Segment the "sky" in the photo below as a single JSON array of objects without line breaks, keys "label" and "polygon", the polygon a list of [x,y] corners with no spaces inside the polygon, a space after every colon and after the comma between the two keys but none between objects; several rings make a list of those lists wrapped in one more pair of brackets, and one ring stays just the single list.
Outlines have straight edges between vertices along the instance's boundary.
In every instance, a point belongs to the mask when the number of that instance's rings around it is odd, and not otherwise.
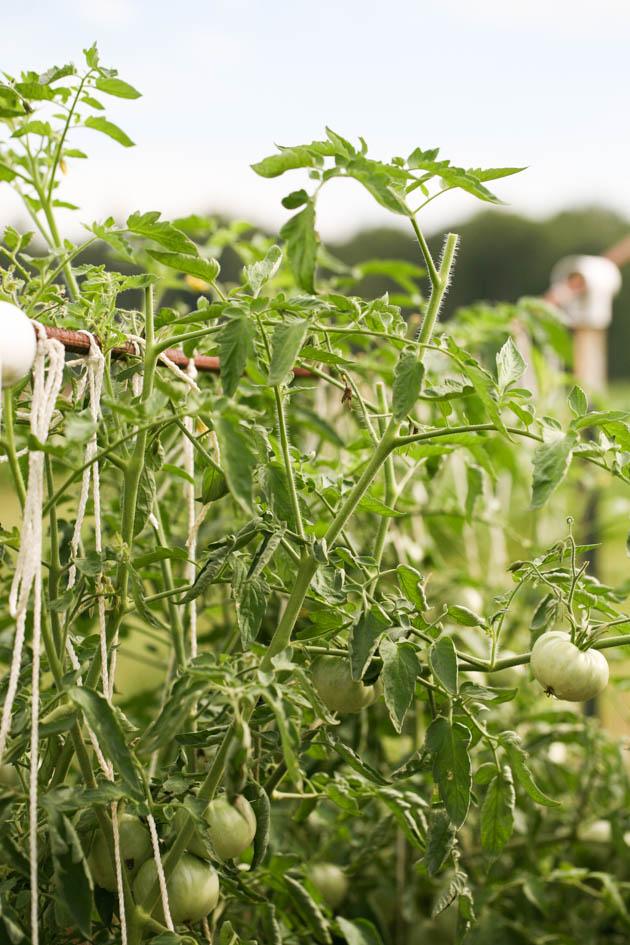
[{"label": "sky", "polygon": [[[280,197],[305,183],[302,171],[273,182],[257,177],[248,166],[282,144],[293,145],[321,137],[326,124],[346,137],[365,137],[375,158],[409,153],[414,147],[441,147],[442,155],[463,166],[528,165],[524,174],[498,182],[495,189],[512,209],[540,218],[566,207],[602,204],[630,217],[630,127],[628,53],[630,37],[630,2],[624,0],[343,0],[57,0],[36,0],[1,11],[0,68],[10,74],[82,59],[81,50],[97,40],[102,62],[144,93],[136,102],[108,99],[108,114],[137,144],[129,150],[90,130],[78,131],[73,144],[89,152],[90,162],[74,162],[59,196],[80,205],[79,218],[88,222],[112,214],[118,218],[133,210],[161,209],[169,217],[196,211],[222,212],[274,228],[287,217]],[[335,181],[321,194],[318,225],[325,239],[345,238],[363,226],[385,224],[392,220],[354,181]],[[424,225],[429,231],[470,215],[480,206],[467,195],[448,194],[428,207]],[[14,222],[18,209],[6,185],[0,184],[0,221]]]}]

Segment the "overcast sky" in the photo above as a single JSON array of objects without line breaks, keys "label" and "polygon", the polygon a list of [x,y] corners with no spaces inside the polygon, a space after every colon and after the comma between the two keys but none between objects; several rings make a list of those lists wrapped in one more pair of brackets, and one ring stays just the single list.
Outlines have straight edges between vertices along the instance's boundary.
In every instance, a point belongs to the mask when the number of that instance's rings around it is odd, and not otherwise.
[{"label": "overcast sky", "polygon": [[[273,150],[274,143],[295,144],[320,136],[326,123],[345,136],[365,136],[375,157],[406,154],[416,146],[442,148],[443,155],[460,164],[476,166],[530,165],[526,173],[499,183],[497,190],[513,208],[539,217],[563,207],[601,203],[630,216],[630,127],[628,51],[630,36],[630,1],[621,0],[250,0],[34,0],[1,12],[0,67],[10,73],[81,59],[81,49],[97,39],[103,64],[114,68],[144,94],[137,102],[110,101],[109,115],[133,137],[137,147],[128,150],[91,131],[79,131],[74,142],[92,155],[90,162],[75,162],[64,184],[63,197],[81,205],[82,220],[139,209],[160,209],[171,216],[197,210],[222,211],[275,227],[286,217],[278,198],[302,182],[299,171],[280,181],[266,181],[253,174],[248,165]],[[320,228],[325,237],[345,236],[365,224],[387,223],[388,217],[355,183],[340,180],[332,185],[320,204]],[[431,206],[425,225],[431,229],[476,210],[474,199],[450,194]],[[6,185],[0,185],[0,213],[5,222],[16,215]]]}]

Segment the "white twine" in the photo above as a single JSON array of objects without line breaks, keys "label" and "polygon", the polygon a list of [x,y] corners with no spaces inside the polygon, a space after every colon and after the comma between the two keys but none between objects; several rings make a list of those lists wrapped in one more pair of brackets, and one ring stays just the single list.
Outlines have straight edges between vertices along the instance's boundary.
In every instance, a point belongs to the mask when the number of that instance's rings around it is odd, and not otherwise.
[{"label": "white twine", "polygon": [[[149,814],[148,820],[153,852],[160,889],[161,901],[168,931],[174,931],[171,915],[167,887],[159,849],[159,842],[155,820],[153,816]],[[135,396],[140,396],[142,392],[143,378],[142,372],[132,376],[132,388]],[[139,336],[131,335],[129,337],[139,353],[146,347],[145,339]],[[149,523],[155,531],[159,533],[159,523],[155,515],[151,512],[148,518]],[[117,639],[115,638],[112,655],[112,668],[109,675],[113,678],[115,668],[116,646]],[[178,373],[180,369],[166,358],[167,366]]]},{"label": "white twine", "polygon": [[[29,598],[33,591],[32,674],[29,804],[29,836],[31,911],[31,940],[34,945],[39,943],[38,912],[38,855],[37,832],[38,804],[39,730],[39,680],[41,657],[41,625],[42,603],[41,566],[43,530],[42,525],[44,489],[44,451],[36,450],[29,453],[28,485],[24,507],[20,548],[9,598],[10,613],[16,620],[16,628],[11,666],[0,726],[0,759],[3,757],[10,728],[13,707],[19,678]],[[42,444],[47,440],[56,402],[63,380],[65,349],[61,343],[53,339],[48,339],[42,326],[34,322],[37,335],[37,346],[33,369],[33,387],[30,423],[31,434]]]},{"label": "white twine", "polygon": [[[184,469],[188,476],[184,488],[187,511],[188,527],[188,533],[186,541],[187,557],[185,569],[185,578],[188,585],[194,584],[196,577],[196,561],[198,525],[196,511],[195,480],[195,454],[194,445],[191,438],[194,434],[194,417],[186,416],[183,421],[184,426],[188,434],[183,434],[183,447]],[[197,631],[197,609],[196,600],[191,600],[188,606],[190,645],[190,653],[192,658],[196,657],[198,652]],[[190,358],[187,368],[187,377],[194,382],[197,374],[194,359]]]},{"label": "white twine", "polygon": [[154,857],[160,890],[162,906],[164,914],[166,925],[169,931],[174,931],[174,927],[171,915],[166,880],[159,848],[159,842],[155,820],[153,815],[149,814],[147,819],[148,821]]},{"label": "white twine", "polygon": [[[95,460],[98,450],[98,439],[96,427],[100,418],[105,366],[105,358],[94,336],[86,331],[81,331],[89,337],[90,347],[88,356],[76,363],[85,363],[86,370],[79,384],[77,398],[82,399],[87,385],[89,396],[89,412],[95,428],[86,445],[84,459],[85,466],[71,545],[72,564],[69,570],[67,588],[72,589],[76,582],[76,559],[79,550],[83,525],[92,481],[94,516],[95,548],[97,553],[102,554],[102,531],[99,464]],[[118,811],[117,802],[111,802],[111,810],[115,874],[121,932],[121,945],[127,945],[127,932]],[[98,595],[98,623],[100,644],[102,688],[106,699],[111,703],[115,675],[108,668],[105,601],[103,594]],[[90,727],[85,726],[99,764],[107,780],[114,782],[114,769],[104,756],[95,733]],[[80,672],[80,664],[69,635],[65,643],[75,672]],[[80,676],[77,684],[82,685]]]},{"label": "white twine", "polygon": [[114,846],[114,856],[117,896],[119,904],[119,915],[121,931],[121,945],[127,945],[127,933],[126,916],[124,898],[123,871],[117,803],[112,801],[111,807],[112,827]]}]

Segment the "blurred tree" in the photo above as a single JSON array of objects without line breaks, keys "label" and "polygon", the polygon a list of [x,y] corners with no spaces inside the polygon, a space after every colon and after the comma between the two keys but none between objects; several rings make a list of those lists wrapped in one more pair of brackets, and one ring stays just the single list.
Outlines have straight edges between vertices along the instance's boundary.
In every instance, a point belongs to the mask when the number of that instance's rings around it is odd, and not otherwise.
[{"label": "blurred tree", "polygon": [[[479,300],[514,300],[521,296],[541,294],[548,288],[551,268],[563,256],[578,253],[598,254],[630,232],[630,224],[617,214],[602,208],[585,208],[561,213],[544,221],[534,221],[503,210],[487,210],[458,225],[449,227],[462,235],[454,287],[446,302],[448,315],[458,307]],[[346,243],[330,247],[335,255],[350,265],[371,258],[398,258],[416,262],[418,257],[417,247],[407,235],[396,229],[379,228],[360,232]],[[609,346],[610,377],[630,377],[630,363],[626,353],[630,348],[630,272],[616,301]],[[359,289],[375,296],[394,288],[386,278],[371,276]],[[443,234],[437,233],[429,240],[432,251],[439,247]]]}]

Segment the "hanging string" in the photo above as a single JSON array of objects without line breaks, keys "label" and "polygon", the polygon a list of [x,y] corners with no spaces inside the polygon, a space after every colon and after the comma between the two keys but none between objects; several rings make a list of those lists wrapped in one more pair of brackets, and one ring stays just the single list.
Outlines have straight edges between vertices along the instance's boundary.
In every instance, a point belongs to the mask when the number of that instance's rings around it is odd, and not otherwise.
[{"label": "hanging string", "polygon": [[[89,397],[89,410],[94,429],[86,446],[84,460],[85,465],[71,546],[72,563],[69,572],[67,587],[72,590],[76,581],[76,559],[79,551],[82,529],[88,504],[91,481],[94,511],[95,551],[102,555],[102,531],[100,485],[100,466],[95,460],[98,449],[97,425],[101,415],[101,401],[104,381],[105,359],[93,335],[86,331],[81,331],[89,337],[90,348],[87,359],[80,359],[87,366],[77,393],[77,400],[81,400],[87,386]],[[110,807],[114,850],[114,862],[121,934],[121,945],[127,945],[127,931],[117,802],[112,802]],[[110,702],[113,694],[113,678],[108,669],[105,600],[100,592],[98,598],[98,622],[101,658],[102,689],[105,696]],[[88,735],[103,773],[107,780],[114,782],[114,770],[103,754],[96,735],[91,728],[87,726]],[[80,663],[68,634],[65,643],[75,672],[80,673]],[[79,676],[78,685],[83,684]]]},{"label": "hanging string", "polygon": [[175,931],[171,915],[166,880],[159,848],[159,840],[155,820],[152,814],[148,814],[148,821],[154,857],[160,890],[162,906],[167,927],[171,932]]},{"label": "hanging string", "polygon": [[[20,547],[9,597],[10,613],[17,621],[9,680],[0,723],[0,760],[4,754],[11,723],[12,713],[19,678],[29,598],[33,594],[32,671],[29,801],[29,836],[31,911],[31,940],[34,945],[39,943],[38,912],[38,851],[37,846],[39,739],[39,682],[41,659],[41,626],[42,604],[41,568],[43,528],[42,524],[44,487],[44,450],[29,451],[28,484],[24,508]],[[48,339],[42,326],[34,322],[37,335],[37,347],[33,370],[33,387],[30,423],[31,435],[42,444],[47,440],[57,399],[63,380],[65,349],[58,341]]]},{"label": "hanging string", "polygon": [[[198,525],[197,527],[195,484],[195,449],[190,437],[194,435],[194,419],[190,416],[186,416],[183,421],[184,426],[189,435],[183,435],[183,447],[184,469],[188,476],[184,488],[187,511],[188,531],[186,542],[187,558],[185,569],[185,578],[188,585],[194,584],[196,577],[196,558]],[[197,611],[196,600],[191,600],[188,606],[190,644],[190,654],[193,659],[197,656],[198,651],[197,638]],[[194,381],[197,373],[194,363],[194,359],[190,359],[187,369],[187,377]]]}]

